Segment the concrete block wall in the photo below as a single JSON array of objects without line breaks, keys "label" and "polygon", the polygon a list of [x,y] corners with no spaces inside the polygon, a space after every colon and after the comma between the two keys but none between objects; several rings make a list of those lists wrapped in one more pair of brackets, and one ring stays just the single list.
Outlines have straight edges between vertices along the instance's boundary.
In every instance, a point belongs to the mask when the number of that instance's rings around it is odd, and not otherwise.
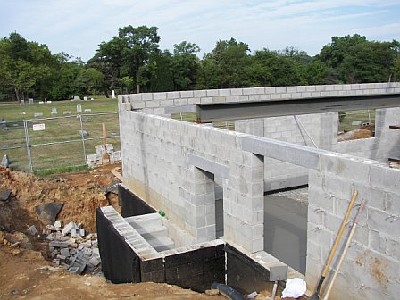
[{"label": "concrete block wall", "polygon": [[166,115],[164,107],[183,106],[198,104],[237,103],[241,102],[270,101],[316,97],[354,96],[395,93],[400,93],[400,82],[393,82],[391,83],[378,83],[358,84],[336,85],[303,86],[285,87],[261,87],[241,88],[223,89],[203,90],[150,93],[123,95],[119,96],[120,103],[124,103],[125,109],[139,109],[151,114]]},{"label": "concrete block wall", "polygon": [[[215,238],[215,208],[214,183],[204,171],[211,171],[199,169],[188,161],[189,155],[195,155],[202,158],[216,168],[222,168],[226,177],[223,181],[224,233],[224,239],[243,246],[251,253],[263,250],[263,163],[262,158],[241,149],[241,139],[242,133],[228,132],[203,125],[199,125],[172,120],[161,117],[133,111],[120,110],[120,112],[121,146],[124,159],[122,164],[124,185],[136,194],[158,210],[162,210],[166,213],[166,217],[193,236],[196,242],[202,242]],[[225,174],[227,168],[229,174]]]},{"label": "concrete block wall", "polygon": [[[299,145],[321,148],[322,149],[331,150],[337,142],[337,113],[326,113],[322,114],[314,114],[266,118],[260,119],[235,121],[235,131],[243,132],[257,136],[266,137],[288,142]],[[297,165],[269,158],[265,158],[264,163],[264,190],[268,191],[283,188],[303,185],[308,183],[308,169]]]},{"label": "concrete block wall", "polygon": [[400,141],[400,131],[389,129],[389,125],[396,125],[400,124],[400,108],[388,108],[386,109],[377,109],[375,115],[375,137],[364,139],[353,140],[340,142],[336,142],[332,150],[339,153],[353,154],[357,156],[382,162],[387,162],[387,158],[392,156],[396,157],[400,157],[400,149],[398,145]]},{"label": "concrete block wall", "polygon": [[[400,253],[400,183],[400,170],[390,169],[383,164],[373,161],[347,155],[331,153],[321,155],[319,169],[310,171],[309,188],[307,258],[306,279],[308,287],[311,291],[317,282],[325,262],[354,190],[358,191],[357,203],[366,200],[366,209],[363,211],[352,242],[333,288],[330,299],[396,299],[400,291],[399,285]],[[333,263],[334,268],[337,263],[337,258]],[[357,208],[353,208],[353,217]]]}]

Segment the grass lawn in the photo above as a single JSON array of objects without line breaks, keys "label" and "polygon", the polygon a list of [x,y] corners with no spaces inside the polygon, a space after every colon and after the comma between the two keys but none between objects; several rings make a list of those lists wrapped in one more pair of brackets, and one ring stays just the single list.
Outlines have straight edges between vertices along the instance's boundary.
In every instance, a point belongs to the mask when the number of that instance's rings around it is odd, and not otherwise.
[{"label": "grass lawn", "polygon": [[[0,103],[0,120],[4,119],[8,123],[0,125],[0,155],[8,154],[14,168],[24,170],[29,170],[29,161],[25,135],[24,120],[27,120],[33,169],[37,170],[66,167],[85,164],[83,145],[80,133],[81,128],[87,135],[85,142],[86,154],[95,153],[95,146],[104,143],[103,134],[103,123],[106,127],[107,143],[113,144],[115,150],[120,150],[118,110],[117,99],[108,99],[99,97],[92,101],[59,101],[43,104],[38,103],[21,105],[16,103]],[[79,117],[77,117],[77,105],[81,105],[82,113],[82,128]],[[38,131],[33,130],[34,124],[44,124],[45,129]],[[35,113],[44,114],[35,118]],[[52,110],[56,110],[58,114],[52,114]],[[44,118],[54,118],[48,121]]]}]

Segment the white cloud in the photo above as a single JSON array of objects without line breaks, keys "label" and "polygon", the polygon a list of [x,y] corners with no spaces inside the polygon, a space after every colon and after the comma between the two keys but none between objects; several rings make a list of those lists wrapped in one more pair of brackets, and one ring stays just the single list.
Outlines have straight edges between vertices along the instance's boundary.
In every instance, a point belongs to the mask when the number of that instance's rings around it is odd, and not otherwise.
[{"label": "white cloud", "polygon": [[118,34],[118,28],[129,25],[136,27],[142,25],[158,27],[161,38],[161,48],[172,49],[173,45],[183,40],[196,43],[206,52],[211,51],[217,40],[233,37],[249,44],[252,49],[267,47],[271,49],[280,49],[292,44],[314,55],[321,47],[330,41],[331,36],[358,33],[366,35],[369,39],[390,40],[399,37],[398,15],[400,15],[400,4],[398,0],[341,0],[329,1],[323,0],[291,1],[277,0],[273,1],[251,0],[244,1],[214,0],[193,0],[189,1],[171,0],[134,1],[130,0],[80,0],[58,1],[49,0],[35,1],[8,1],[1,6],[9,14],[4,14],[0,20],[0,35],[5,36],[15,30],[27,38],[47,44],[54,53],[62,51],[87,59],[94,55],[98,45]]}]

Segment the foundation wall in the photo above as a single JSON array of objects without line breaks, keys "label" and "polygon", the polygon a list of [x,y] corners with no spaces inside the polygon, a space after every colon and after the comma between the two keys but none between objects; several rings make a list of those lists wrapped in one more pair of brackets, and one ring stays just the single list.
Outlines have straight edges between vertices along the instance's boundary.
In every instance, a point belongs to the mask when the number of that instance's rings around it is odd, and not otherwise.
[{"label": "foundation wall", "polygon": [[263,158],[241,149],[241,133],[229,132],[202,125],[191,124],[137,112],[121,110],[120,114],[121,130],[121,147],[124,159],[122,164],[124,184],[138,196],[151,206],[166,213],[166,217],[193,236],[196,242],[202,242],[214,239],[216,235],[215,204],[215,189],[214,182],[204,171],[219,173],[225,177],[222,181],[224,215],[224,240],[241,245],[251,253],[263,250]]},{"label": "foundation wall", "polygon": [[[366,207],[363,211],[352,242],[333,288],[330,299],[375,299],[379,298],[396,299],[399,292],[398,273],[400,266],[400,170],[390,169],[376,162],[334,153],[320,156],[320,166],[318,170],[310,170],[309,191],[308,225],[306,279],[309,289],[313,289],[319,277],[347,208],[354,190],[358,191],[357,203],[366,200]],[[333,263],[333,270],[338,262],[337,257]],[[354,207],[351,220],[358,208]],[[342,253],[342,247],[338,247],[338,254]],[[342,239],[346,240],[347,232]],[[326,284],[321,291],[326,290]]]}]

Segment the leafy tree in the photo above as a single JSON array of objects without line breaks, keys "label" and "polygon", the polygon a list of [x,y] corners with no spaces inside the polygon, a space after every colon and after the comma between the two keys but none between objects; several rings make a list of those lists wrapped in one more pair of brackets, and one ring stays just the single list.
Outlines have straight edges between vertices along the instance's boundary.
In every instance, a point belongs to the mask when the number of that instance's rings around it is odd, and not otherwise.
[{"label": "leafy tree", "polygon": [[122,54],[123,53],[124,71],[136,81],[137,93],[140,93],[140,85],[144,85],[151,79],[145,76],[154,73],[155,69],[155,65],[150,64],[150,58],[152,54],[160,52],[158,45],[160,38],[157,33],[157,27],[150,27],[142,26],[135,28],[130,25],[119,29],[119,37],[125,43]]},{"label": "leafy tree", "polygon": [[118,37],[113,37],[110,41],[101,43],[94,57],[88,61],[87,65],[98,70],[102,72],[104,77],[103,86],[103,90],[106,97],[109,97],[109,91],[119,88],[119,83],[121,76],[121,69],[123,65],[123,55],[126,44],[122,38]]},{"label": "leafy tree", "polygon": [[332,42],[322,48],[319,59],[329,67],[333,68],[337,73],[337,81],[347,83],[378,82],[384,82],[389,79],[393,65],[399,52],[397,41],[389,42],[381,42],[369,41],[364,37],[356,34],[352,36],[338,37],[332,37]]},{"label": "leafy tree", "polygon": [[95,95],[102,88],[104,79],[104,75],[99,71],[93,68],[88,68],[86,69],[81,69],[76,79],[75,83],[80,93],[80,94],[84,94],[89,95],[87,94]]},{"label": "leafy tree", "polygon": [[249,57],[248,52],[250,51],[247,44],[240,42],[233,38],[229,40],[221,40],[217,42],[215,47],[211,53],[205,55],[200,70],[200,79],[199,86],[211,88],[229,88],[242,86],[246,79],[246,71],[249,61]]},{"label": "leafy tree", "polygon": [[179,44],[175,44],[170,66],[172,72],[173,78],[174,90],[186,90],[195,88],[199,60],[196,55],[201,49],[195,44],[190,43],[186,41],[184,41]]},{"label": "leafy tree", "polygon": [[51,75],[51,68],[55,61],[46,45],[40,45],[35,42],[29,42],[17,33],[11,33],[9,38],[3,38],[0,42],[0,63],[1,67],[0,84],[4,87],[2,88],[13,92],[16,100],[19,101],[24,98],[35,94],[35,91],[39,91],[43,88],[42,81],[46,81]]}]

